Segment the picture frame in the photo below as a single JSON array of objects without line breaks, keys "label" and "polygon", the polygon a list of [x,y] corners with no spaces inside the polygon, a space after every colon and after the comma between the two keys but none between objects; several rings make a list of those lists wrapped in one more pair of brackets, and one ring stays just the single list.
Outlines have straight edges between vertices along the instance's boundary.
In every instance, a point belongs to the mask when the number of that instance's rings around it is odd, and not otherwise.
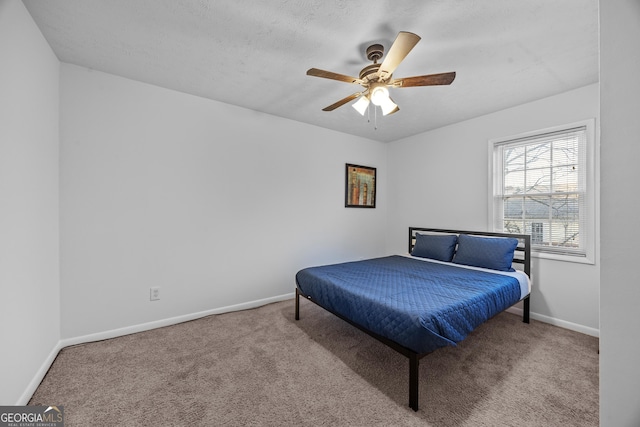
[{"label": "picture frame", "polygon": [[376,175],[377,171],[375,167],[371,167],[347,163],[345,167],[345,207],[362,208],[376,208]]}]

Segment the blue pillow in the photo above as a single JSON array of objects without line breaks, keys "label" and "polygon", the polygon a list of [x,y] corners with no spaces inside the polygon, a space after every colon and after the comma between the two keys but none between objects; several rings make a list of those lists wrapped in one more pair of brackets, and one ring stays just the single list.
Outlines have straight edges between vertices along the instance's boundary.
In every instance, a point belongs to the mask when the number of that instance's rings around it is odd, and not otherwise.
[{"label": "blue pillow", "polygon": [[503,271],[515,271],[511,266],[514,256],[514,252],[518,244],[518,239],[514,238],[502,238],[482,237],[460,234],[458,238],[458,248],[452,263],[455,263]]},{"label": "blue pillow", "polygon": [[435,235],[419,234],[416,234],[416,242],[411,253],[412,256],[427,258],[448,262],[452,260],[458,238],[456,235]]}]

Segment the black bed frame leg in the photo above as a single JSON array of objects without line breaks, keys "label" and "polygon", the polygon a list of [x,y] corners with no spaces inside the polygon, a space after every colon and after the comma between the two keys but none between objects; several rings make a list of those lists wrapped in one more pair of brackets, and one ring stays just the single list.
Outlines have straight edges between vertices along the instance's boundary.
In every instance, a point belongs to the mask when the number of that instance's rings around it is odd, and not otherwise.
[{"label": "black bed frame leg", "polygon": [[410,365],[409,370],[409,405],[414,411],[418,411],[418,403],[419,381],[419,359],[417,353],[411,353],[409,356],[409,361]]},{"label": "black bed frame leg", "polygon": [[523,303],[523,322],[526,323],[530,323],[530,296],[528,296],[524,298]]},{"label": "black bed frame leg", "polygon": [[296,286],[295,295],[295,320],[299,320],[299,291],[297,287]]}]

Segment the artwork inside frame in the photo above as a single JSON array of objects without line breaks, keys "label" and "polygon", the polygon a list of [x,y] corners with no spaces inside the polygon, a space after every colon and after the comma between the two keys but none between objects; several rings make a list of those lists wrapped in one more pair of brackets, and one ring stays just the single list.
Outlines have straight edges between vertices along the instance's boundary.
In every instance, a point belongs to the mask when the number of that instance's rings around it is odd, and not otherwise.
[{"label": "artwork inside frame", "polygon": [[345,207],[371,208],[375,208],[376,200],[376,168],[352,164],[346,164],[345,181]]}]

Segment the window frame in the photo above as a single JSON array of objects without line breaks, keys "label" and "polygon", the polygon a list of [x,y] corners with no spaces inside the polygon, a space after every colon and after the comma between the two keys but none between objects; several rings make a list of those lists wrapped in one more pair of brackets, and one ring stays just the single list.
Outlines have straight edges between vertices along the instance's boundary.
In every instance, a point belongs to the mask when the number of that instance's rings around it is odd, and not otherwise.
[{"label": "window frame", "polygon": [[[493,139],[488,141],[488,229],[497,232],[506,232],[496,226],[498,220],[503,218],[503,212],[496,212],[494,200],[498,184],[501,187],[502,172],[495,169],[503,163],[497,159],[497,146],[503,146],[510,143],[516,144],[518,140],[533,138],[547,134],[561,132],[583,127],[586,129],[585,177],[585,211],[587,215],[583,230],[581,229],[581,238],[585,239],[584,246],[585,254],[558,253],[532,244],[532,256],[540,258],[588,264],[595,264],[596,255],[597,211],[596,207],[598,195],[597,181],[596,138],[595,118],[580,121]],[[500,183],[495,182],[499,179]]]}]

